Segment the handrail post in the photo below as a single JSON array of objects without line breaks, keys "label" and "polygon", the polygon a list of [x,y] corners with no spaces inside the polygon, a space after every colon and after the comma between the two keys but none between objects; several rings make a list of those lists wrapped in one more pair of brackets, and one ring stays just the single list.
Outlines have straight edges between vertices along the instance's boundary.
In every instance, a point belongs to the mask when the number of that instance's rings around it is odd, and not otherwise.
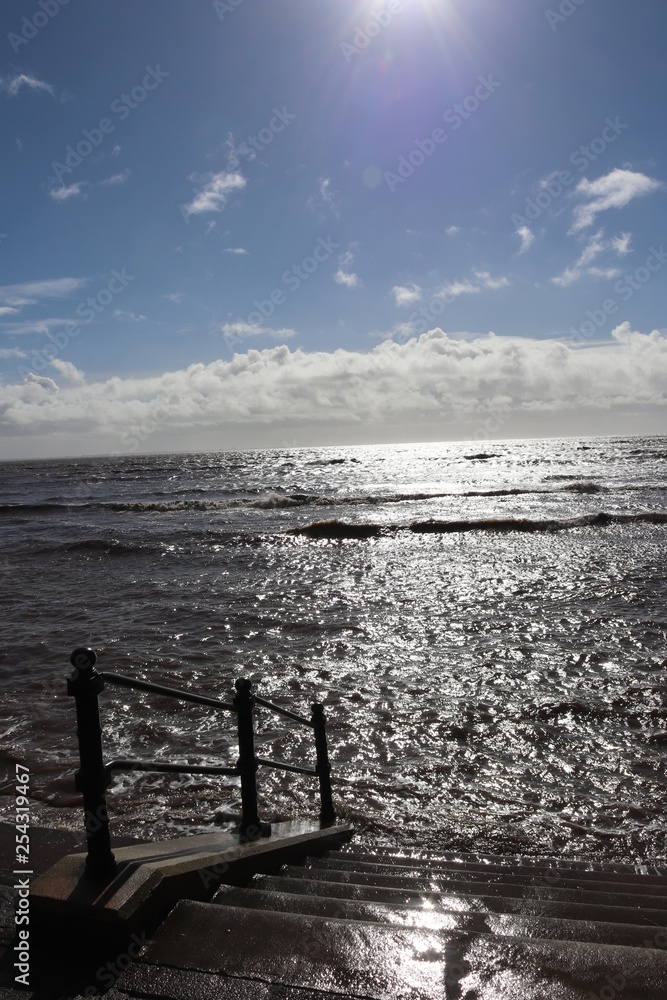
[{"label": "handrail post", "polygon": [[323,705],[315,702],[312,706],[312,722],[315,734],[316,754],[317,759],[316,770],[319,778],[321,803],[320,822],[326,824],[333,822],[337,817],[333,806],[330,776],[331,767],[329,761],[325,726],[326,722]]},{"label": "handrail post", "polygon": [[254,697],[251,691],[252,684],[249,679],[242,678],[235,681],[235,688],[237,693],[233,701],[237,713],[239,752],[238,768],[241,780],[242,814],[240,833],[244,839],[253,840],[270,835],[271,829],[270,824],[260,821],[258,815],[256,783],[256,772],[258,768],[254,747],[253,718]]},{"label": "handrail post", "polygon": [[67,681],[67,693],[75,698],[80,767],[75,774],[75,787],[83,794],[84,816],[87,844],[86,870],[93,875],[113,875],[116,870],[116,863],[111,847],[105,790],[111,780],[104,766],[98,699],[98,694],[104,689],[104,679],[94,669],[97,657],[92,649],[76,648],[71,655],[70,662],[75,669]]}]

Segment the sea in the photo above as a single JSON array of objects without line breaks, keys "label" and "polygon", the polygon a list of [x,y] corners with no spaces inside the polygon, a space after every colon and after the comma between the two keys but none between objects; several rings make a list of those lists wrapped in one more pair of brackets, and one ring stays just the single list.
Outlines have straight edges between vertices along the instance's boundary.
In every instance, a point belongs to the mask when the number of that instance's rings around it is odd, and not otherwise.
[{"label": "sea", "polygon": [[[649,862],[667,858],[667,626],[666,618],[667,436],[505,440],[19,461],[0,463],[0,705],[0,812],[12,817],[16,762],[30,768],[31,823],[82,831],[82,810],[72,779],[78,760],[74,705],[66,686],[74,646],[95,649],[100,669],[230,701],[237,677],[250,678],[257,695],[307,717],[314,701],[325,705],[336,812],[356,825],[364,844]],[[105,757],[233,766],[238,756],[234,716],[223,711],[107,685],[99,697]],[[111,833],[153,838],[232,828],[240,813],[239,781],[233,777],[121,772],[108,790]],[[260,817],[272,821],[318,816],[317,781],[307,776],[260,767],[257,775]],[[255,711],[257,756],[313,767],[313,731],[258,705]]]}]

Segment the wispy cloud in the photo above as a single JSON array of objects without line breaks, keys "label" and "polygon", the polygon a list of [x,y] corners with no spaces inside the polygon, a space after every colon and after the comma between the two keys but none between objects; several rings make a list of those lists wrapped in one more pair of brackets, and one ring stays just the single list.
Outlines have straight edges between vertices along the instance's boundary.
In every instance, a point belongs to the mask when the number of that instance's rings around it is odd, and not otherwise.
[{"label": "wispy cloud", "polygon": [[52,188],[49,193],[51,198],[58,202],[64,202],[74,198],[80,197],[84,198],[88,197],[85,191],[88,182],[80,181],[67,186],[63,184],[60,187]]},{"label": "wispy cloud", "polygon": [[223,324],[220,330],[226,338],[234,341],[250,337],[267,335],[275,339],[285,338],[289,339],[295,335],[296,331],[290,328],[275,329],[257,324],[252,324],[242,320]]},{"label": "wispy cloud", "polygon": [[10,306],[23,306],[32,304],[43,299],[64,298],[83,288],[87,283],[89,279],[81,278],[68,277],[64,278],[31,281],[17,284],[0,286],[0,302]]},{"label": "wispy cloud", "polygon": [[250,252],[246,249],[241,247],[232,247],[223,249],[223,253],[235,255],[246,255]]},{"label": "wispy cloud", "polygon": [[421,300],[422,296],[422,290],[420,286],[414,283],[409,286],[401,286],[397,285],[392,288],[392,293],[394,296],[396,306],[406,306]]},{"label": "wispy cloud", "polygon": [[441,297],[454,299],[462,295],[471,294],[477,294],[484,290],[497,290],[509,286],[510,282],[506,277],[492,277],[489,272],[481,271],[473,271],[475,280],[465,279],[445,282],[439,289],[436,294]]},{"label": "wispy cloud", "polygon": [[598,279],[611,279],[618,276],[621,272],[618,268],[610,266],[605,267],[593,266],[593,262],[603,253],[610,252],[617,256],[624,256],[631,252],[630,242],[632,238],[631,233],[625,233],[605,240],[603,230],[601,229],[590,237],[579,257],[573,264],[566,267],[562,273],[551,279],[552,283],[560,287],[569,287],[586,275]]},{"label": "wispy cloud", "polygon": [[316,195],[312,195],[308,198],[307,205],[320,219],[323,219],[330,213],[339,218],[340,195],[333,188],[331,178],[319,178],[318,191]]},{"label": "wispy cloud", "polygon": [[135,322],[145,322],[149,319],[143,314],[138,314],[132,311],[128,311],[116,308],[113,314],[114,318],[124,321]]},{"label": "wispy cloud", "polygon": [[455,281],[446,282],[439,288],[438,295],[451,298],[456,298],[464,294],[472,294],[479,293],[481,289],[478,285],[467,279]]},{"label": "wispy cloud", "polygon": [[578,183],[573,195],[586,199],[585,203],[574,207],[574,223],[569,231],[575,233],[592,225],[597,215],[612,208],[620,209],[636,198],[652,194],[664,187],[662,183],[639,172],[618,168],[592,182],[584,178]]},{"label": "wispy cloud", "polygon": [[130,171],[127,167],[124,171],[113,175],[99,182],[101,186],[113,186],[122,184],[129,179]]},{"label": "wispy cloud", "polygon": [[510,286],[510,280],[506,277],[492,277],[489,272],[478,271],[474,271],[475,276],[480,285],[481,288],[491,290],[496,290]]},{"label": "wispy cloud", "polygon": [[522,254],[526,252],[534,242],[535,237],[530,228],[526,225],[522,226],[516,231],[516,235],[520,238],[521,244],[518,253]]},{"label": "wispy cloud", "polygon": [[200,189],[196,191],[192,201],[188,204],[183,206],[183,210],[187,216],[213,212],[219,212],[225,207],[229,194],[234,191],[244,189],[247,183],[243,175],[238,172],[230,173],[226,171],[211,173],[202,178],[190,177],[201,184]]},{"label": "wispy cloud", "polygon": [[64,327],[73,322],[71,319],[60,317],[47,318],[30,320],[23,320],[15,322],[4,322],[0,324],[0,331],[6,335],[17,336],[35,334],[49,335],[50,330]]},{"label": "wispy cloud", "polygon": [[26,88],[33,92],[42,92],[47,93],[54,97],[56,96],[54,88],[46,82],[26,73],[19,73],[10,78],[0,78],[0,90],[3,91],[11,97],[17,96],[22,88]]},{"label": "wispy cloud", "polygon": [[63,377],[73,385],[81,385],[85,384],[85,374],[72,363],[59,358],[54,358],[50,363],[53,368]]},{"label": "wispy cloud", "polygon": [[351,245],[349,249],[339,257],[339,266],[333,277],[335,282],[350,288],[360,287],[361,283],[356,273],[350,270],[354,262],[355,254],[359,248],[356,243]]}]

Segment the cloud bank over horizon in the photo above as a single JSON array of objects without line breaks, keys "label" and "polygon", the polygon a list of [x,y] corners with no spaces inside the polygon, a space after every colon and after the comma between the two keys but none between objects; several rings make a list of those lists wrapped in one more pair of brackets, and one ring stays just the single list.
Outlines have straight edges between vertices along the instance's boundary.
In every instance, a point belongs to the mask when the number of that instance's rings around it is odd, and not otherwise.
[{"label": "cloud bank over horizon", "polygon": [[285,344],[261,350],[250,349],[233,357],[144,377],[115,377],[89,382],[73,364],[55,358],[46,372],[28,374],[22,383],[0,384],[0,425],[5,443],[2,458],[111,453],[145,453],[175,449],[208,450],[349,442],[367,443],[405,439],[406,428],[422,432],[429,440],[515,437],[518,428],[533,428],[535,436],[598,433],[659,433],[663,430],[667,392],[667,335],[663,332],[638,333],[626,321],[615,328],[609,341],[581,346],[551,339],[488,335],[455,340],[438,327],[403,344],[387,339],[367,352],[339,349],[332,352],[292,350]]}]

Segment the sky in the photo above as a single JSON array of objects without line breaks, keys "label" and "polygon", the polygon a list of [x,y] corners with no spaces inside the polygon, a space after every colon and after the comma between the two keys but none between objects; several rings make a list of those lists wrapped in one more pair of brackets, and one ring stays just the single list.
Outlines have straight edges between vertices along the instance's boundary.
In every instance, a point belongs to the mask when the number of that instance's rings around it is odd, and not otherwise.
[{"label": "sky", "polygon": [[667,395],[666,247],[667,171],[664,76],[667,5],[649,0],[286,0],[95,0],[20,0],[0,7],[0,455],[2,459],[381,442],[664,432]]}]

